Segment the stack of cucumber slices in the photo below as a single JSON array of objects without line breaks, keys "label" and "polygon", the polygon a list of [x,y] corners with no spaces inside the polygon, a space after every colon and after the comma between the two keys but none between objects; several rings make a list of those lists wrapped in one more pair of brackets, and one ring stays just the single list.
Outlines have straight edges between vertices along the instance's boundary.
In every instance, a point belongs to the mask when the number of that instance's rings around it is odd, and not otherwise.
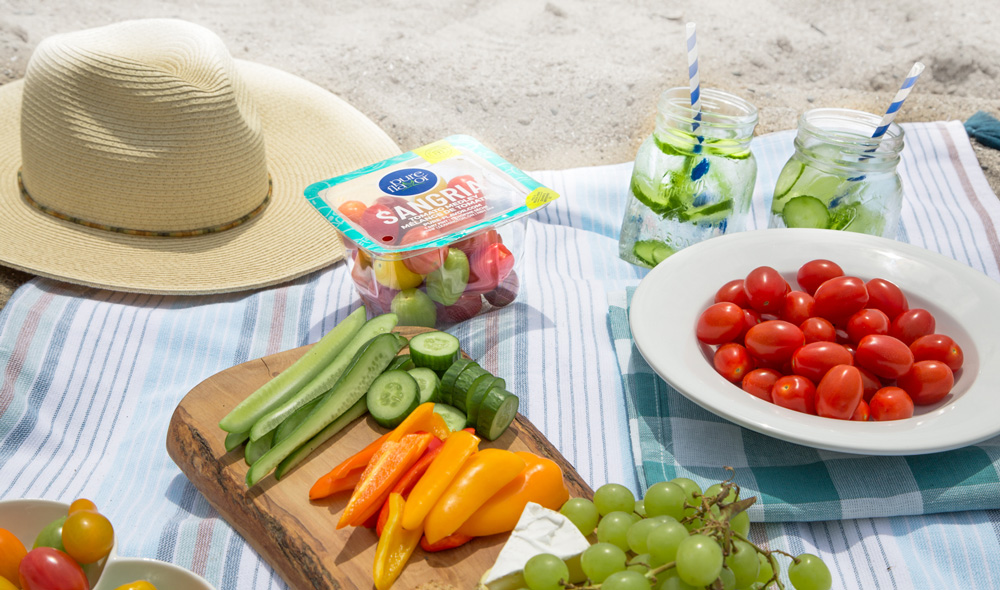
[{"label": "stack of cucumber slices", "polygon": [[[244,400],[220,421],[219,426],[226,432],[225,449],[232,452],[244,444],[244,457],[250,466],[246,482],[251,487],[274,470],[277,480],[338,432],[368,411],[380,426],[394,428],[420,404],[430,402],[453,431],[473,426],[481,437],[495,441],[512,422],[518,409],[518,399],[504,389],[505,383],[471,361],[461,358],[459,341],[451,334],[435,331],[418,334],[409,341],[393,331],[399,318],[391,312],[366,320],[363,306],[337,325],[298,360]],[[399,354],[409,344],[410,354]]]},{"label": "stack of cucumber slices", "polygon": [[[396,358],[406,358],[400,367],[386,371],[375,380],[367,394],[368,410],[377,423],[388,428],[396,426],[421,403],[434,402],[436,411],[453,431],[473,427],[478,435],[488,440],[495,440],[507,429],[514,419],[518,408],[518,398],[505,389],[506,381],[493,375],[474,361],[460,358],[460,345],[457,337],[445,332],[432,331],[416,335],[409,342],[410,353]],[[412,368],[406,369],[406,363],[412,363]]]}]

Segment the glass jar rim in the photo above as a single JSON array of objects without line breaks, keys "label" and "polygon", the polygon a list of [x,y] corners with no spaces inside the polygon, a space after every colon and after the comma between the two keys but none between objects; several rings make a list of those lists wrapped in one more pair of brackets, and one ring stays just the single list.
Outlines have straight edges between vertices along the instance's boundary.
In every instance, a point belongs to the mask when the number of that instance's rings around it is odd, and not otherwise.
[{"label": "glass jar rim", "polygon": [[874,140],[872,136],[881,123],[882,116],[858,110],[843,108],[824,107],[807,110],[799,117],[799,133],[805,132],[824,142],[836,145],[847,151],[875,151],[883,153],[899,154],[903,148],[904,131],[896,122],[891,123],[882,137]]},{"label": "glass jar rim", "polygon": [[[754,105],[734,94],[713,88],[700,87],[700,103],[702,115],[701,123],[716,127],[741,128],[749,126],[752,131],[758,120],[758,110]],[[681,120],[689,124],[694,123],[697,112],[691,107],[689,87],[673,87],[662,92],[657,106],[661,112],[669,112],[671,117]]]}]

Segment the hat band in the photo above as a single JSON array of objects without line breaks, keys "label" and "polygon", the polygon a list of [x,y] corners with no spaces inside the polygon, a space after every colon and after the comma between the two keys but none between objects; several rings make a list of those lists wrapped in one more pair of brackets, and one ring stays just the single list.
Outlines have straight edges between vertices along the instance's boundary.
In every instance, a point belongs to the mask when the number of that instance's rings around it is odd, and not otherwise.
[{"label": "hat band", "polygon": [[128,228],[97,223],[66,214],[35,201],[30,195],[23,182],[21,169],[19,168],[17,174],[18,185],[22,196],[29,205],[46,214],[56,218],[99,230],[129,235],[148,237],[192,237],[221,232],[240,225],[254,218],[262,212],[269,203],[272,195],[273,185],[270,173],[268,173],[268,190],[262,202],[256,208],[237,219],[222,224],[189,230],[164,231],[146,230]]}]

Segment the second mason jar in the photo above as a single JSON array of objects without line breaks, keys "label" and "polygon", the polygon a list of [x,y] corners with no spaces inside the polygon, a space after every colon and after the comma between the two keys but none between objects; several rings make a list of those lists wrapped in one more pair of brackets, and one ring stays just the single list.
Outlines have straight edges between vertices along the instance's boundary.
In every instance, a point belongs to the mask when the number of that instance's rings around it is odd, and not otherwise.
[{"label": "second mason jar", "polygon": [[740,97],[718,90],[703,87],[700,96],[700,121],[696,120],[697,111],[691,107],[689,88],[682,87],[667,90],[660,96],[655,131],[641,145],[637,153],[619,241],[620,257],[634,264],[651,267],[681,249],[711,237],[745,229],[750,215],[750,207],[757,170],[756,160],[749,147],[757,119],[757,109]]},{"label": "second mason jar", "polygon": [[898,230],[903,195],[901,181],[897,168],[904,143],[902,129],[894,122],[879,139],[871,138],[881,121],[880,116],[860,111],[836,108],[821,108],[808,111],[800,118],[794,143],[795,151],[778,176],[772,201],[769,228],[798,227],[843,230],[894,238]]}]

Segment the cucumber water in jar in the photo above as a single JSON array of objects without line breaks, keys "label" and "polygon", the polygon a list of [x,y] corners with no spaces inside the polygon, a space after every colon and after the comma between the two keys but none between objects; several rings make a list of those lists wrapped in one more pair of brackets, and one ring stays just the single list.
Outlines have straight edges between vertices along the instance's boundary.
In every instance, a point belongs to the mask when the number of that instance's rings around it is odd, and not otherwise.
[{"label": "cucumber water in jar", "polygon": [[638,150],[631,179],[629,196],[620,233],[619,248],[620,257],[633,264],[651,267],[682,248],[712,237],[745,229],[750,215],[750,207],[757,170],[756,160],[749,147],[757,119],[757,109],[739,97],[719,90],[702,88],[700,97],[701,117],[696,120],[698,112],[692,109],[689,88],[674,88],[663,92],[659,100],[655,131],[642,144]]},{"label": "cucumber water in jar", "polygon": [[823,108],[807,111],[800,119],[794,144],[795,152],[783,168],[776,182],[769,221],[769,228],[798,227],[844,230],[894,238],[898,229],[903,195],[900,177],[896,170],[903,147],[903,130],[896,124],[891,124],[880,139],[871,138],[882,118],[876,115],[848,109]]}]

